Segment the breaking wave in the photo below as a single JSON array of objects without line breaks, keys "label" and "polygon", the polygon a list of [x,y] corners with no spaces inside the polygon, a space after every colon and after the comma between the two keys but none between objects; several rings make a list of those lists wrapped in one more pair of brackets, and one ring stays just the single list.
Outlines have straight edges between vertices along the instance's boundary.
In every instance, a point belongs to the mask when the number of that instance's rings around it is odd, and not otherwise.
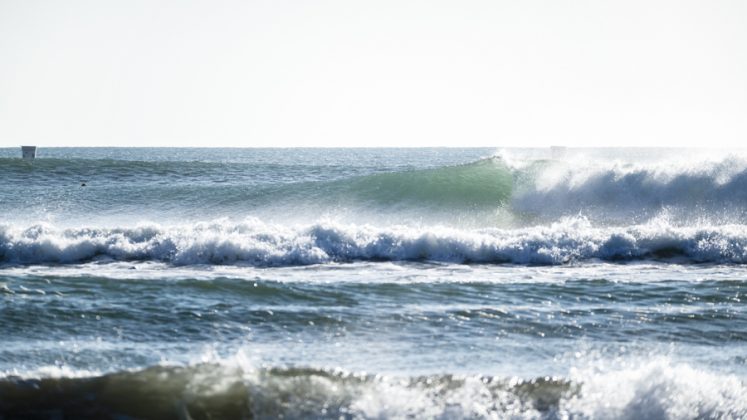
[{"label": "breaking wave", "polygon": [[181,265],[204,264],[230,264],[260,266],[281,266],[360,261],[428,261],[465,263],[562,264],[593,259],[612,261],[661,260],[696,263],[747,263],[747,225],[675,226],[663,220],[625,227],[597,227],[584,218],[570,218],[549,225],[512,229],[491,228],[468,230],[443,227],[420,227],[398,226],[385,228],[327,222],[292,227],[250,219],[237,223],[226,220],[177,226],[142,225],[134,228],[80,228],[62,229],[46,224],[37,224],[27,228],[0,224],[0,262],[5,264],[76,263],[95,261],[158,261]]},{"label": "breaking wave", "polygon": [[[401,222],[407,224],[426,223],[465,227],[521,227],[554,222],[563,217],[582,216],[605,226],[641,224],[667,213],[683,225],[709,220],[719,223],[747,223],[747,159],[736,155],[697,160],[664,160],[631,162],[578,157],[561,160],[515,159],[503,154],[465,164],[416,169],[391,166],[359,167],[257,163],[172,161],[160,162],[71,159],[40,159],[31,165],[16,159],[0,159],[0,177],[20,189],[6,195],[0,203],[0,211],[6,212],[6,221],[58,220],[87,217],[131,218],[134,213],[144,214],[157,221],[190,220],[207,220],[217,216],[238,217],[253,215],[283,223],[290,221],[312,223],[321,215],[356,224]],[[42,188],[22,189],[33,178]]]},{"label": "breaking wave", "polygon": [[570,379],[543,377],[525,380],[513,377],[441,375],[400,377],[311,368],[271,368],[253,369],[235,365],[207,363],[184,367],[155,366],[141,370],[116,372],[100,376],[81,377],[77,375],[30,378],[7,376],[0,380],[0,414],[10,417],[135,418],[480,418],[646,418],[669,419],[702,418],[742,418],[747,415],[746,386],[736,377],[697,370],[688,365],[676,365],[667,360],[654,360],[637,367],[596,373],[573,371]]},{"label": "breaking wave", "polygon": [[664,210],[681,218],[693,220],[706,218],[724,220],[745,220],[745,207],[747,203],[747,160],[739,157],[727,157],[720,159],[691,162],[681,161],[638,164],[612,161],[602,162],[576,160],[547,163],[531,170],[532,182],[513,195],[511,204],[514,211],[549,217],[554,217],[579,213],[596,216],[600,219],[628,222],[656,217]]}]

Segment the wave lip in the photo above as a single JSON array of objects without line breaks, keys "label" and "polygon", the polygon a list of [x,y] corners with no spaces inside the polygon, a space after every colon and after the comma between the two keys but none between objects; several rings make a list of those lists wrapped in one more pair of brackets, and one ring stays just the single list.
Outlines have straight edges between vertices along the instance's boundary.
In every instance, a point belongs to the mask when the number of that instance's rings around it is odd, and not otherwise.
[{"label": "wave lip", "polygon": [[697,218],[703,215],[717,215],[722,218],[744,220],[745,214],[744,207],[747,202],[747,160],[741,157],[729,156],[714,160],[686,161],[665,161],[642,163],[626,163],[614,161],[590,162],[577,159],[564,162],[537,162],[525,167],[515,167],[513,172],[531,174],[531,181],[523,184],[521,190],[512,196],[511,207],[516,212],[547,217],[555,217],[583,212],[587,214],[597,213],[600,219],[632,220],[655,217],[663,210],[675,212],[682,217]]},{"label": "wave lip", "polygon": [[666,260],[695,263],[747,263],[747,225],[722,225],[698,227],[677,227],[664,223],[652,223],[627,227],[594,227],[584,218],[574,218],[550,225],[516,229],[491,229],[463,230],[441,227],[417,228],[405,226],[382,228],[366,225],[350,225],[327,222],[295,227],[267,224],[253,218],[239,223],[218,221],[187,226],[162,227],[157,225],[145,225],[132,228],[92,228],[58,229],[49,225],[39,224],[24,229],[7,225],[0,226],[0,264],[62,264],[112,260],[121,261],[157,261],[180,265],[209,264],[231,264],[257,266],[286,266],[359,261],[428,261],[458,263],[564,264],[576,261],[595,260],[615,261]]}]

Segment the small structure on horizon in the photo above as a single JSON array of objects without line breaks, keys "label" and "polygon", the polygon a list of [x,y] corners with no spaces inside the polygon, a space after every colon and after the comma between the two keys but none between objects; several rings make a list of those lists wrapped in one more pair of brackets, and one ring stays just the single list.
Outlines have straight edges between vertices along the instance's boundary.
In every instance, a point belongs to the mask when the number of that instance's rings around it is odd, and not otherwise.
[{"label": "small structure on horizon", "polygon": [[35,159],[36,155],[36,146],[21,146],[22,156],[23,160],[31,160]]}]

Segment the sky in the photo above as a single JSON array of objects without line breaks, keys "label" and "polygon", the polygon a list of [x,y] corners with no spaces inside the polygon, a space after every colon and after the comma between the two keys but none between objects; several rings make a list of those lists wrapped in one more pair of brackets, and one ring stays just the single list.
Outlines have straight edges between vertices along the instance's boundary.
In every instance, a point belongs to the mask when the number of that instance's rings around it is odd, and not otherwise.
[{"label": "sky", "polygon": [[557,145],[576,147],[637,146],[744,147],[747,136],[747,2],[740,0],[677,1],[527,0],[375,0],[279,0],[257,1],[203,0],[0,0],[0,146],[210,146],[218,147],[319,146],[334,147],[423,146],[542,147]]}]

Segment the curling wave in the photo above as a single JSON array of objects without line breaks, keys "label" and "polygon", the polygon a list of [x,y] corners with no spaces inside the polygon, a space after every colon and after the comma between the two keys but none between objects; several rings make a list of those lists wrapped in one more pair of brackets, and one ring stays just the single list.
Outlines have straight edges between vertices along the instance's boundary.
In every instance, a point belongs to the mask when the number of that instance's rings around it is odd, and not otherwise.
[{"label": "curling wave", "polygon": [[616,161],[595,162],[578,159],[560,162],[545,162],[521,167],[520,171],[528,171],[531,175],[531,182],[524,185],[522,189],[512,196],[511,204],[513,211],[522,214],[538,215],[545,218],[571,215],[581,212],[596,219],[630,223],[655,217],[664,210],[683,219],[695,220],[704,218],[744,221],[747,202],[747,160],[737,157],[726,157],[721,159],[690,162],[684,161],[670,161],[647,163],[627,163]]},{"label": "curling wave", "polygon": [[[16,159],[0,159],[0,178],[7,180],[8,192],[0,203],[0,212],[6,213],[6,221],[84,218],[100,214],[103,220],[129,218],[135,213],[159,217],[158,221],[203,220],[216,216],[239,217],[249,214],[281,222],[313,222],[320,214],[356,224],[400,221],[406,224],[430,223],[463,227],[512,227],[552,223],[560,218],[582,214],[596,223],[611,226],[644,223],[666,212],[685,226],[705,219],[725,223],[747,224],[747,159],[735,155],[706,160],[629,162],[575,158],[560,161],[531,159],[519,160],[500,155],[463,164],[418,169],[396,166],[336,166],[259,163],[166,161],[158,162],[71,159],[40,159],[32,165]],[[36,181],[35,187],[26,189],[30,178]],[[80,181],[86,181],[87,188],[80,188]]]},{"label": "curling wave", "polygon": [[202,264],[233,264],[259,266],[283,266],[358,261],[428,261],[468,263],[560,264],[593,259],[613,261],[653,260],[673,260],[696,263],[747,263],[747,225],[725,225],[690,227],[675,227],[663,221],[625,227],[595,227],[585,218],[573,218],[549,225],[515,229],[490,229],[462,230],[444,227],[417,228],[404,226],[381,228],[365,225],[350,225],[328,222],[296,227],[264,223],[254,218],[237,224],[226,220],[185,226],[164,227],[156,225],[144,225],[133,228],[87,228],[59,229],[43,223],[24,228],[0,224],[0,262],[26,264],[49,263],[79,263],[91,261],[160,261],[179,265]]}]

